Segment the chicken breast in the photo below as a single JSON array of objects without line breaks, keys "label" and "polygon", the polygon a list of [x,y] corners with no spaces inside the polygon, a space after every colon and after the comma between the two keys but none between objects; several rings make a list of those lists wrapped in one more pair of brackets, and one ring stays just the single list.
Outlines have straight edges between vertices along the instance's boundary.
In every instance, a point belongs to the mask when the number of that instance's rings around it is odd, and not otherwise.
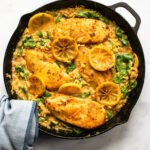
[{"label": "chicken breast", "polygon": [[43,78],[45,79],[46,88],[50,90],[53,90],[59,88],[61,85],[70,81],[70,78],[67,73],[63,72],[64,71],[60,68],[58,66],[56,63],[47,63],[42,69],[39,73],[42,77]]},{"label": "chicken breast", "polygon": [[107,25],[102,22],[98,20],[91,19],[79,18],[70,18],[72,19],[68,19],[64,20],[57,24],[55,28],[54,29],[53,36],[56,38],[62,36],[69,36],[73,38],[78,42],[76,43],[94,43],[103,42],[108,36],[108,32]]},{"label": "chicken breast", "polygon": [[55,61],[44,53],[40,51],[32,50],[25,50],[25,57],[27,68],[33,73],[39,72],[45,65],[46,63],[47,65],[47,62],[51,63]]},{"label": "chicken breast", "polygon": [[97,127],[105,123],[106,116],[105,109],[98,103],[89,99],[83,99],[60,94],[56,94],[46,100],[46,106],[55,117],[63,121],[81,128],[88,129],[92,129]]},{"label": "chicken breast", "polygon": [[37,51],[33,50],[26,50],[25,53],[25,58],[27,66],[27,67],[32,73],[37,75],[41,77],[45,84],[47,89],[52,90],[59,88],[62,84],[70,81],[70,77],[55,63],[53,59],[52,59],[42,52]]}]

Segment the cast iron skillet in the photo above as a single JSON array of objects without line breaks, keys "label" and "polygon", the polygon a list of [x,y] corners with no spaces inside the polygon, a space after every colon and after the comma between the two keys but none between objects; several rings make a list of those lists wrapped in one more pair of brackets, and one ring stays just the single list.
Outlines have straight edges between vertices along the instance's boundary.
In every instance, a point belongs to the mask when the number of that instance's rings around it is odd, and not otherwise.
[{"label": "cast iron skillet", "polygon": [[[128,37],[134,52],[138,55],[139,59],[139,75],[137,81],[137,87],[132,92],[129,96],[128,100],[126,104],[116,116],[102,126],[96,129],[84,132],[84,133],[78,136],[77,136],[67,133],[62,132],[58,133],[55,132],[42,127],[40,127],[41,131],[45,132],[51,135],[58,137],[72,139],[79,139],[83,138],[92,137],[103,133],[111,129],[116,126],[124,123],[128,121],[131,111],[136,103],[140,95],[143,86],[145,73],[145,63],[143,51],[141,45],[137,36],[137,34],[141,21],[139,16],[138,15],[128,4],[124,3],[118,3],[111,6],[106,6],[96,2],[87,0],[61,0],[46,5],[32,12],[21,17],[21,19],[17,28],[11,38],[8,44],[5,55],[3,68],[4,76],[4,80],[7,92],[10,99],[16,98],[14,97],[16,96],[11,94],[11,80],[6,77],[6,73],[11,74],[11,63],[14,51],[18,41],[24,30],[27,26],[29,18],[34,14],[38,13],[39,12],[48,10],[53,9],[57,9],[74,6],[79,5],[84,5],[85,7],[93,9],[100,12],[101,13],[105,16],[112,20],[113,20],[124,30]],[[136,22],[135,26],[131,27],[129,24],[122,16],[115,12],[116,8],[119,8],[117,7],[122,7],[129,11],[135,18]]]}]

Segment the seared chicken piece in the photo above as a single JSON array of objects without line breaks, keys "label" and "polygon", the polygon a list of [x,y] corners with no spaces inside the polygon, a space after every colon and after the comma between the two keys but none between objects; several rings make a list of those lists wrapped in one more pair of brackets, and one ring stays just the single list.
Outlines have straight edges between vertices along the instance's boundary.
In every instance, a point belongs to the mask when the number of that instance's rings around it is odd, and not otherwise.
[{"label": "seared chicken piece", "polygon": [[97,87],[99,83],[106,81],[112,80],[113,76],[113,74],[111,70],[106,71],[102,72],[94,70],[91,66],[88,61],[88,53],[90,49],[89,49],[85,46],[80,46],[79,49],[78,58],[77,56],[76,63],[78,69],[79,69],[82,76],[85,80],[85,81],[89,83],[95,88]]},{"label": "seared chicken piece", "polygon": [[54,60],[46,55],[45,53],[39,51],[33,50],[25,50],[25,58],[27,67],[32,73],[39,72],[41,68],[43,68],[45,66],[45,62],[50,62],[50,63],[54,62]]},{"label": "seared chicken piece", "polygon": [[89,99],[83,99],[75,97],[68,96],[66,95],[57,94],[52,96],[46,100],[46,106],[53,115],[57,118],[63,121],[81,128],[88,129],[92,129],[97,127],[105,123],[106,116],[105,109],[98,103]]},{"label": "seared chicken piece", "polygon": [[70,81],[70,78],[67,73],[63,72],[61,68],[59,68],[57,64],[54,62],[55,61],[42,52],[37,51],[33,50],[26,50],[25,53],[25,58],[27,66],[30,71],[38,76],[43,79],[47,89],[51,90],[59,88],[62,84]]},{"label": "seared chicken piece", "polygon": [[56,63],[47,63],[41,70],[38,74],[40,74],[42,77],[43,78],[45,79],[45,82],[47,89],[52,90],[59,88],[61,85],[70,81],[70,78],[67,73],[63,72],[61,68],[60,69]]},{"label": "seared chicken piece", "polygon": [[65,36],[69,36],[76,40],[78,44],[79,43],[94,43],[103,42],[108,36],[108,32],[107,25],[102,22],[98,20],[91,19],[79,18],[70,18],[72,19],[68,19],[64,20],[57,24],[55,28],[54,29],[53,36],[56,37]]}]

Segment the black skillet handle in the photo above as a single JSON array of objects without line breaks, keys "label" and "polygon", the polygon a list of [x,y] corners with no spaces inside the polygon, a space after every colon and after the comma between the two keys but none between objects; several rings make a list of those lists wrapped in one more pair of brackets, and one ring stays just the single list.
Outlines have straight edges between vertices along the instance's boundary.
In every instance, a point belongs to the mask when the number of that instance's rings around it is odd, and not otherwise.
[{"label": "black skillet handle", "polygon": [[121,3],[117,3],[109,7],[111,8],[111,9],[115,11],[116,9],[120,7],[124,8],[130,12],[134,17],[136,21],[136,23],[134,27],[133,26],[133,30],[134,30],[136,34],[138,31],[141,23],[141,19],[139,15],[127,4],[123,2],[119,2]]}]

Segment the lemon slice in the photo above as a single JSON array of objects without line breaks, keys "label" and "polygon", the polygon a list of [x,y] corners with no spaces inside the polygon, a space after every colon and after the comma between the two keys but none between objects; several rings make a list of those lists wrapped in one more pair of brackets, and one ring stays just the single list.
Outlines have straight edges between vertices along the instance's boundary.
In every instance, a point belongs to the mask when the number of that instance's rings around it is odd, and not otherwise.
[{"label": "lemon slice", "polygon": [[28,90],[30,91],[28,92],[37,97],[42,96],[45,90],[45,84],[43,80],[40,76],[36,75],[31,75],[29,78],[30,85]]},{"label": "lemon slice", "polygon": [[134,65],[132,65],[136,68],[138,68],[139,64],[139,60],[137,55],[135,53],[133,54],[134,60]]},{"label": "lemon slice", "polygon": [[59,89],[59,92],[65,94],[80,94],[81,92],[81,86],[75,83],[66,83],[62,85],[61,85]]},{"label": "lemon slice", "polygon": [[97,101],[104,105],[108,106],[112,106],[116,105],[119,101],[121,97],[121,93],[120,89],[118,85],[112,82],[105,82],[101,84],[96,88],[96,93]]},{"label": "lemon slice", "polygon": [[115,63],[115,56],[113,52],[107,48],[103,46],[99,46],[92,48],[89,52],[89,62],[92,67],[96,70],[101,71],[105,71],[113,67]]},{"label": "lemon slice", "polygon": [[69,62],[76,58],[76,57],[78,53],[78,48],[77,44],[74,39],[73,39],[70,37],[62,37],[60,38],[59,38],[55,40],[54,41],[52,44],[52,53],[56,60],[63,62]]},{"label": "lemon slice", "polygon": [[38,13],[36,14],[30,18],[28,25],[29,31],[32,33],[36,31],[45,31],[50,27],[53,22],[54,24],[54,20],[53,16],[49,15],[51,14],[43,13]]}]

